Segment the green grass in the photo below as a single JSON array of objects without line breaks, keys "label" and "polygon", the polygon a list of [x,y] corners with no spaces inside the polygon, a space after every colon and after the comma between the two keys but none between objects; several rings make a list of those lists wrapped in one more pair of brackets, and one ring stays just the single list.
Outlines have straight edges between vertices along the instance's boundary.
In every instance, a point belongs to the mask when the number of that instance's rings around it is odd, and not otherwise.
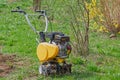
[{"label": "green grass", "polygon": [[[19,57],[18,60],[24,65],[18,66],[17,64],[15,70],[5,77],[1,78],[0,79],[1,80],[69,80],[118,80],[120,79],[120,35],[118,35],[117,39],[110,39],[108,38],[109,34],[96,32],[91,31],[90,34],[90,55],[85,58],[87,59],[80,57],[73,57],[71,53],[69,60],[67,61],[72,63],[72,72],[71,74],[59,75],[54,75],[46,77],[39,74],[38,69],[39,65],[39,61],[36,54],[36,50],[37,44],[35,40],[36,36],[26,23],[24,16],[16,13],[9,12],[17,6],[22,6],[23,9],[27,10],[27,12],[33,13],[30,9],[31,6],[32,8],[32,0],[30,0],[30,2],[26,0],[18,0],[18,2],[16,2],[10,3],[5,0],[4,1],[0,1],[0,46],[2,46],[1,53],[6,54],[15,54]],[[49,4],[50,8],[48,11],[48,15],[50,15],[54,14],[54,20],[52,25],[49,25],[53,27],[54,31],[61,31],[66,33],[69,34],[70,29],[69,31],[68,19],[65,17],[63,17],[65,13],[63,8],[64,8],[64,4],[62,7],[63,2],[58,0],[54,2],[57,4],[53,4],[50,0],[49,1],[45,0],[42,4],[43,4],[42,8],[48,9],[46,2]],[[31,21],[35,24],[37,24],[37,22],[33,21]],[[44,26],[43,23],[42,26]],[[50,27],[49,30],[50,32]]]}]

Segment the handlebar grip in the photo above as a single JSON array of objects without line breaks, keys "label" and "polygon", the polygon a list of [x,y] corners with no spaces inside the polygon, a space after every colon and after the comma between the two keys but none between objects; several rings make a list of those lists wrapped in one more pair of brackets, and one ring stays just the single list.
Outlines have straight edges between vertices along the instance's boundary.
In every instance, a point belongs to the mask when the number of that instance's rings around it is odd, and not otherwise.
[{"label": "handlebar grip", "polygon": [[35,12],[45,13],[47,11],[43,10],[36,10]]},{"label": "handlebar grip", "polygon": [[26,12],[22,10],[13,10],[10,12],[17,12],[26,14]]},{"label": "handlebar grip", "polygon": [[19,12],[16,10],[11,10],[11,12]]}]

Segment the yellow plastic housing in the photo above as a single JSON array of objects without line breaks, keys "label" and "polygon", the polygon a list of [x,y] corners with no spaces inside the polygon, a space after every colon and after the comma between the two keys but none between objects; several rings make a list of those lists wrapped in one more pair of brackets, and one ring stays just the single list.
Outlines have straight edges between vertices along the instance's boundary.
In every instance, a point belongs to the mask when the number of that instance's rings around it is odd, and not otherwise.
[{"label": "yellow plastic housing", "polygon": [[42,62],[55,58],[57,55],[59,50],[58,46],[54,45],[55,44],[44,43],[40,43],[37,48],[37,55],[40,61],[41,62]]}]

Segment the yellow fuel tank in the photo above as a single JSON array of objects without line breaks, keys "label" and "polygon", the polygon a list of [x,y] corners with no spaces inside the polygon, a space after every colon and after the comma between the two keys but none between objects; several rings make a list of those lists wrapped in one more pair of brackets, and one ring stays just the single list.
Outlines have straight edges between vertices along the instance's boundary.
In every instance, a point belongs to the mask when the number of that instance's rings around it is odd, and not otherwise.
[{"label": "yellow fuel tank", "polygon": [[57,56],[59,49],[57,45],[52,44],[44,42],[45,43],[40,43],[37,48],[37,53],[38,59],[41,61],[39,62],[43,62],[54,58]]}]

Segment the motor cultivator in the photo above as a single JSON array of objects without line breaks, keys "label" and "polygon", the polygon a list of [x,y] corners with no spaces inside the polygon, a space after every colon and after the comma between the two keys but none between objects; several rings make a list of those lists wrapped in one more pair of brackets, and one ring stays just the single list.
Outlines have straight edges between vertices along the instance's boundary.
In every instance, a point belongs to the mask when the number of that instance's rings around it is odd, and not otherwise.
[{"label": "motor cultivator", "polygon": [[[65,59],[68,58],[71,51],[71,46],[69,42],[70,42],[70,37],[60,32],[47,32],[48,25],[48,21],[46,13],[46,11],[44,10],[35,11],[40,13],[39,15],[39,19],[42,15],[45,19],[45,23],[46,21],[45,25],[46,23],[45,30],[43,31],[37,31],[33,25],[31,23],[28,17],[29,15],[24,11],[19,8],[21,7],[17,7],[17,9],[15,10],[10,11],[13,12],[18,12],[24,14],[25,17],[30,27],[39,37],[39,40],[38,38],[36,39],[38,43],[37,50],[37,55],[40,62],[39,71],[39,73],[45,75],[56,74],[60,74],[71,73],[71,69],[72,65],[67,63]],[[47,42],[46,38],[49,38],[49,41]]]}]

